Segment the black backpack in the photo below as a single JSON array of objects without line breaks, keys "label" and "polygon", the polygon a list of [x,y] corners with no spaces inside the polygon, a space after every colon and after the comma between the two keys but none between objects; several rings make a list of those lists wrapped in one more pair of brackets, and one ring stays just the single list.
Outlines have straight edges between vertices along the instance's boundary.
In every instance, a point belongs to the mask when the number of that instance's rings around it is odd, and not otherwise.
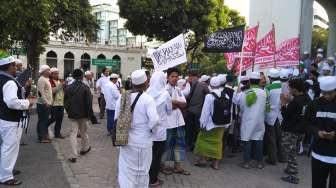
[{"label": "black backpack", "polygon": [[[219,97],[213,92],[210,93],[215,97],[214,103],[214,107],[212,117],[213,123],[216,125],[223,125],[227,124],[231,122],[231,113],[232,97],[229,93],[228,95],[225,89],[221,92],[221,97]],[[226,95],[230,97],[226,99]]]}]

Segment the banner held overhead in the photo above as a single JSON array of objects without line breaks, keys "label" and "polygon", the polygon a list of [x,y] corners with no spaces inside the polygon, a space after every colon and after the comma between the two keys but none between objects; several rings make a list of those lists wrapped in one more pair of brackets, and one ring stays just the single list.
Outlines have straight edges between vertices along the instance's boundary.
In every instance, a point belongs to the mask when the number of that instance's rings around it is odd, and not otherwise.
[{"label": "banner held overhead", "polygon": [[244,34],[245,26],[243,25],[244,26],[239,26],[231,28],[220,30],[216,32],[209,35],[205,41],[204,45],[203,52],[222,53],[236,52],[240,52],[242,51],[242,47],[244,40]]},{"label": "banner held overhead", "polygon": [[182,34],[179,35],[173,39],[163,44],[157,49],[150,54],[151,58],[153,61],[154,69],[162,71],[167,69],[178,65],[187,62],[186,50],[185,43],[184,35]]}]

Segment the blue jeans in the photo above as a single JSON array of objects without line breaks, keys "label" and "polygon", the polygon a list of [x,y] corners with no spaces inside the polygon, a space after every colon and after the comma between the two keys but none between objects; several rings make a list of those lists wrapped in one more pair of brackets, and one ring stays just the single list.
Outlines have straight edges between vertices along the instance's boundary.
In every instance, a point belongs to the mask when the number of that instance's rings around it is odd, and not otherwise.
[{"label": "blue jeans", "polygon": [[107,119],[107,130],[110,134],[114,126],[114,120],[115,110],[110,110],[106,109]]},{"label": "blue jeans", "polygon": [[258,161],[262,161],[263,155],[263,141],[261,140],[252,140],[250,141],[244,141],[243,144],[243,160],[246,162],[250,161],[252,158],[257,160]]},{"label": "blue jeans", "polygon": [[48,134],[49,118],[51,108],[46,106],[46,105],[41,104],[37,103],[37,109],[38,119],[37,128],[38,138],[39,140],[46,139],[48,138]]}]

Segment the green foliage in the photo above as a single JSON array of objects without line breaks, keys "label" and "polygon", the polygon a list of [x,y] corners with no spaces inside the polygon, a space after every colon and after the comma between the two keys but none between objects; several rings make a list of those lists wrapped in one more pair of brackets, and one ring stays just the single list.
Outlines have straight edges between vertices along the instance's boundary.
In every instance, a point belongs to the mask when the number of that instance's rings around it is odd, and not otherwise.
[{"label": "green foliage", "polygon": [[0,34],[0,48],[10,48],[14,43],[18,44],[27,49],[27,56],[28,62],[36,71],[39,53],[40,55],[44,50],[43,45],[48,43],[49,35],[52,33],[58,33],[62,39],[68,39],[71,37],[75,37],[76,34],[81,33],[89,40],[94,40],[96,32],[98,31],[99,27],[97,19],[91,14],[91,9],[88,0],[14,0],[8,1],[4,0],[0,0],[1,5],[0,12],[0,21],[1,25]]},{"label": "green foliage", "polygon": [[[200,72],[209,74],[209,73],[221,71],[225,71],[225,61],[222,54],[206,54],[201,51],[205,37],[209,34],[218,30],[233,26],[244,25],[245,21],[244,17],[239,16],[239,12],[230,9],[224,5],[222,0],[175,0],[171,1],[165,0],[118,0],[118,4],[120,9],[120,16],[127,19],[126,25],[125,25],[128,30],[137,35],[145,35],[149,37],[164,41],[168,41],[182,32],[192,31],[193,35],[189,37],[188,54],[189,63],[194,63],[199,64]],[[180,67],[184,74],[187,70],[188,65],[181,65]]]},{"label": "green foliage", "polygon": [[316,55],[317,49],[320,48],[327,49],[328,39],[328,35],[329,33],[327,29],[324,29],[317,26],[314,26],[312,34],[312,42],[311,53],[312,57],[315,57]]}]

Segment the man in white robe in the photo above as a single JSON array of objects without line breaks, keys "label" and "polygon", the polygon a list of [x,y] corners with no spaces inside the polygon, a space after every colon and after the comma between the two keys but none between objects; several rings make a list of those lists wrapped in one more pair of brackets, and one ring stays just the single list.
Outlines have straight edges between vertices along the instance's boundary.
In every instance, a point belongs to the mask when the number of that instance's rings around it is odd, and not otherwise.
[{"label": "man in white robe", "polygon": [[0,180],[1,184],[12,186],[21,184],[21,181],[14,178],[14,175],[18,174],[13,171],[18,155],[19,151],[20,141],[22,133],[22,128],[25,128],[28,122],[25,110],[27,110],[33,103],[32,99],[24,99],[24,90],[20,84],[16,81],[14,77],[16,73],[15,58],[4,53],[0,53],[0,89],[1,87],[0,96],[0,134],[2,142],[1,145],[0,176]]},{"label": "man in white robe", "polygon": [[[266,96],[266,92],[258,87],[261,76],[259,72],[251,72],[249,76],[250,80],[250,88],[243,92],[237,94],[235,101],[240,108],[241,112],[241,139],[243,142],[243,163],[240,165],[244,168],[249,169],[252,156],[255,156],[258,163],[257,166],[260,169],[264,167],[262,162],[263,154],[263,139],[265,131],[264,118],[265,120]],[[255,155],[251,152],[253,151]]]},{"label": "man in white robe", "polygon": [[[141,70],[136,70],[131,75],[133,85],[136,91],[130,95],[132,104],[139,93],[142,93],[135,105],[132,117],[131,127],[129,131],[128,144],[125,146],[120,147],[119,160],[118,169],[119,167],[118,180],[120,188],[148,188],[149,182],[149,171],[152,159],[152,146],[153,140],[152,131],[158,123],[159,119],[154,99],[148,94],[145,91],[147,87],[148,83],[147,77],[145,71]],[[120,108],[120,97],[116,104],[116,112],[115,119],[118,119]]]}]

